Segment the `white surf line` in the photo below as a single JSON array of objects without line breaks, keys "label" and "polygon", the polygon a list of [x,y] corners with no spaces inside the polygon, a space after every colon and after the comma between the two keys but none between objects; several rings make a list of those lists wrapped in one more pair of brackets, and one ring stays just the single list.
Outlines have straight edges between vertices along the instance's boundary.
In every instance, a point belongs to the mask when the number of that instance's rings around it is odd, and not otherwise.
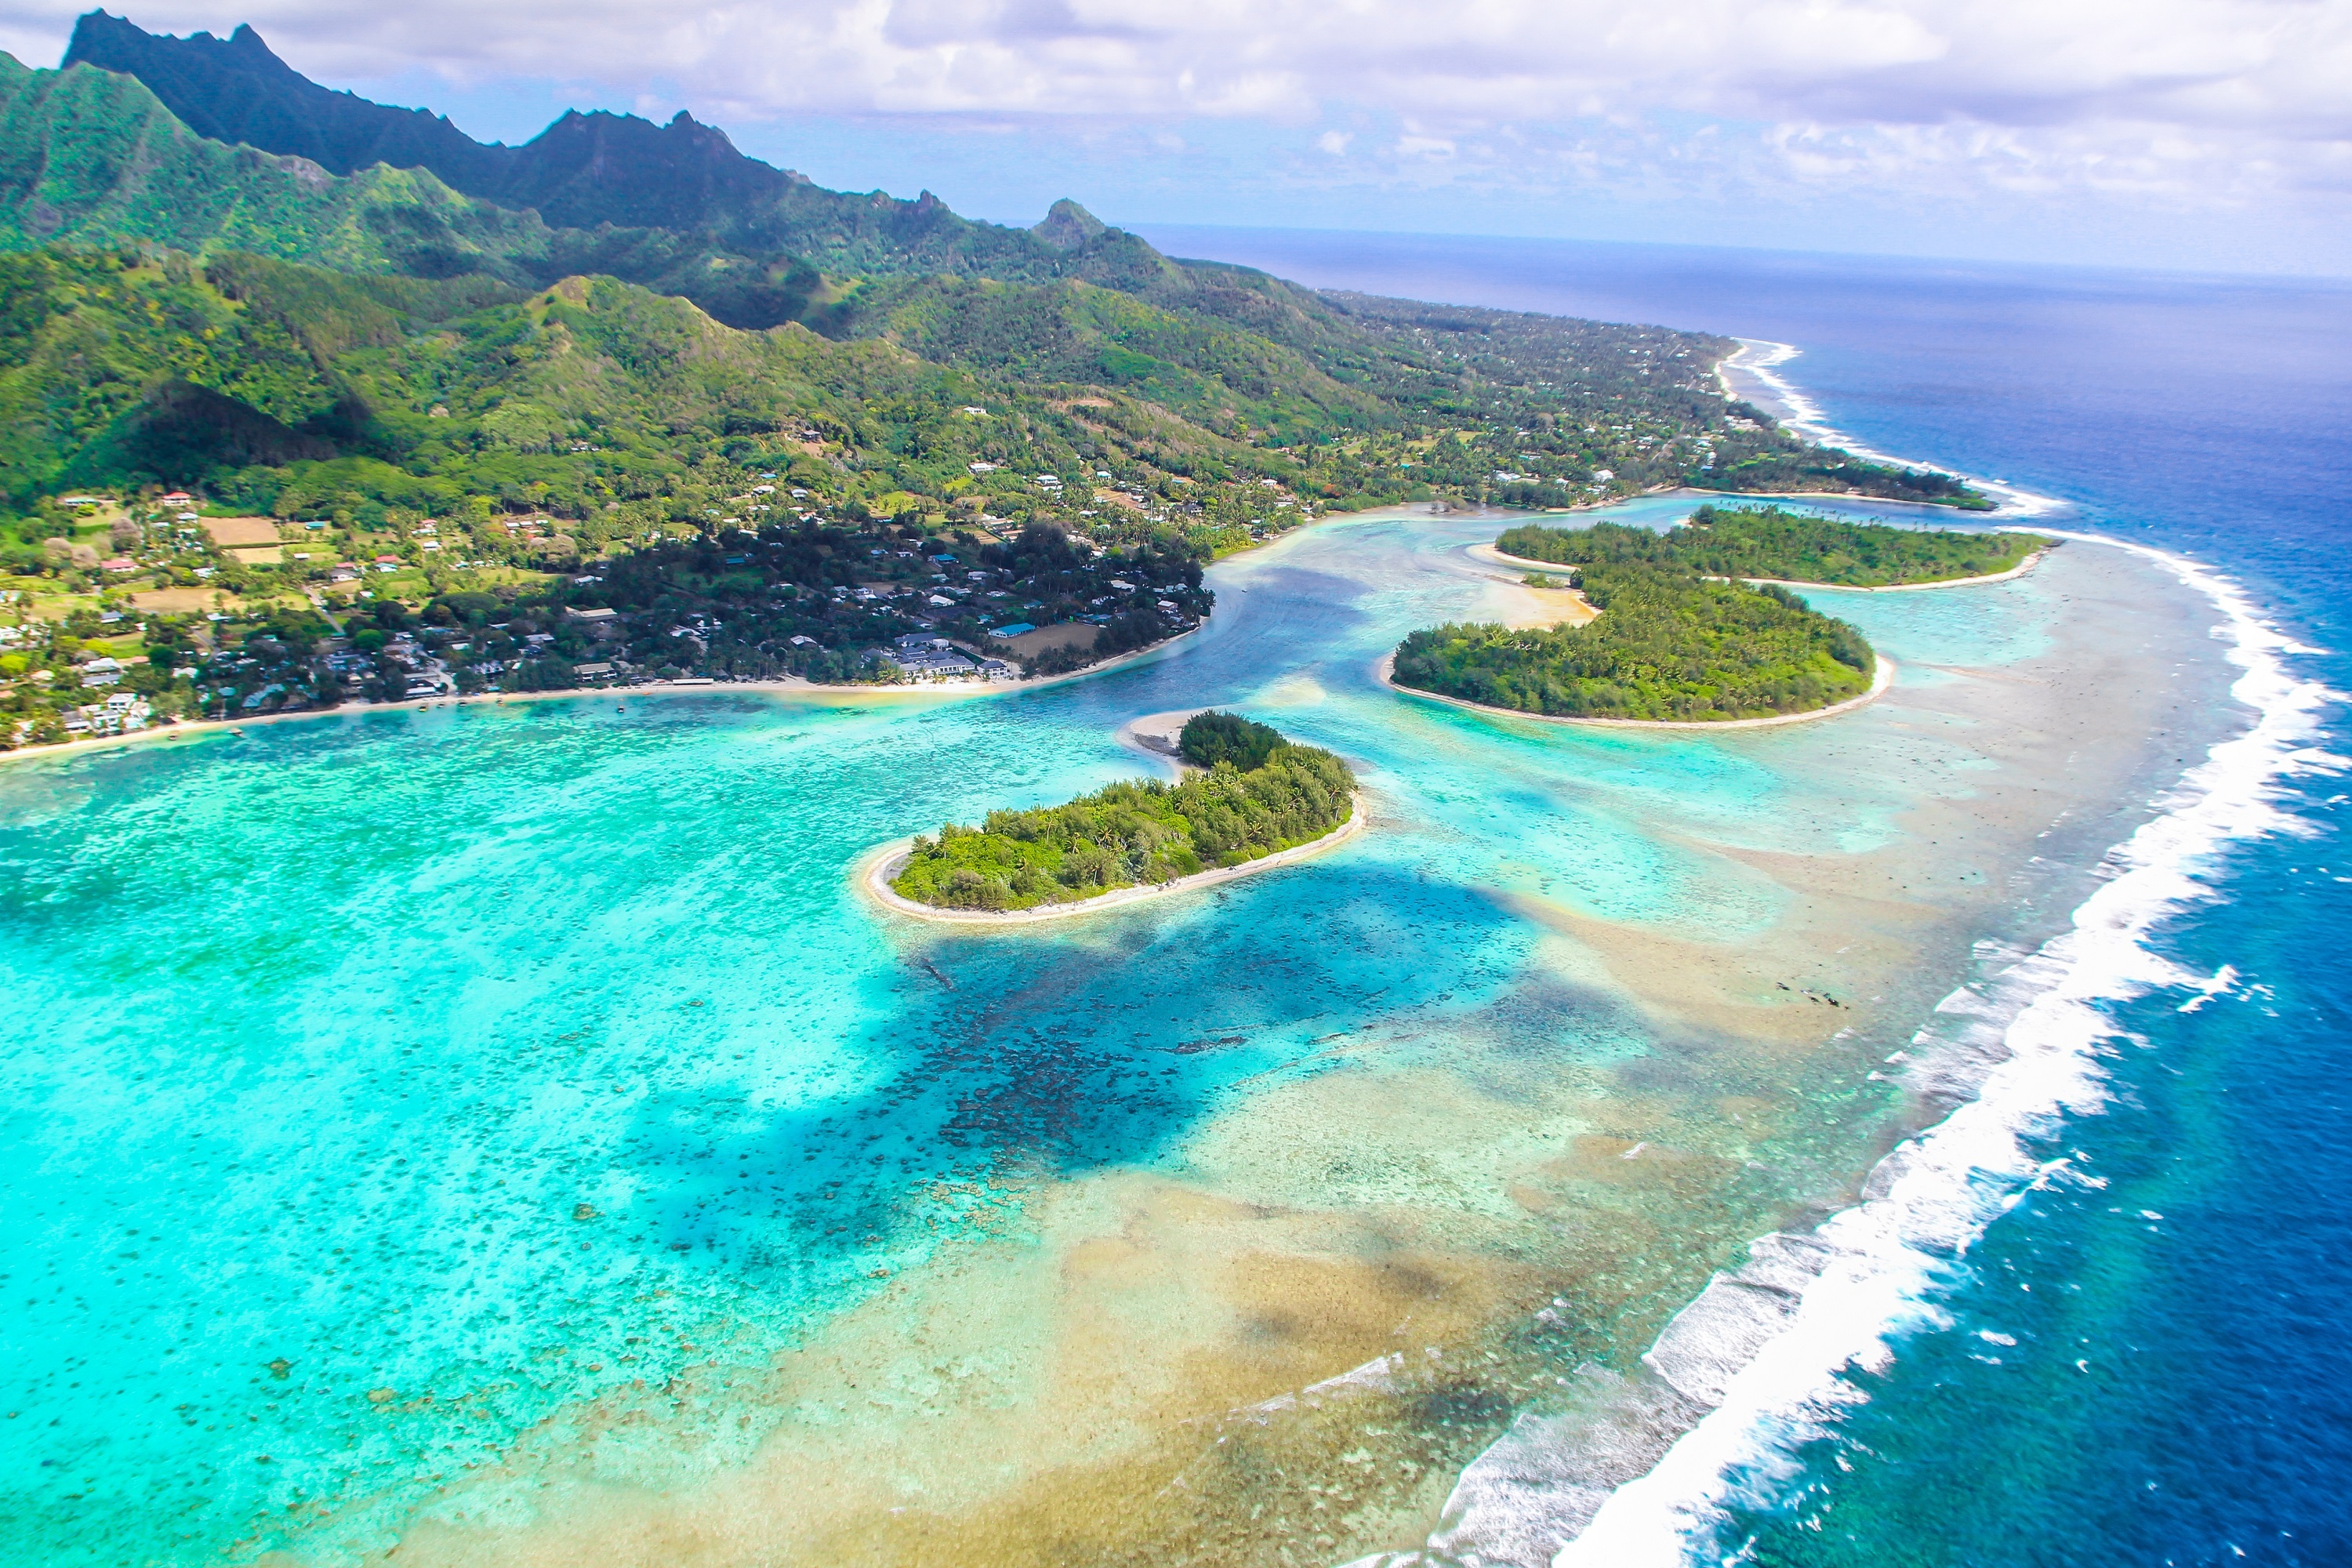
[{"label": "white surf line", "polygon": [[[1937,1006],[1939,1017],[1980,1021],[1948,1038],[1932,1020],[1914,1044],[1951,1046],[1949,1056],[1912,1061],[1915,1087],[1966,1077],[1963,1051],[1989,1045],[1998,1065],[1961,1089],[1972,1098],[1881,1160],[1863,1184],[1865,1198],[1805,1235],[1775,1232],[1750,1244],[1748,1263],[1715,1279],[1659,1334],[1636,1380],[1580,1366],[1579,1415],[1523,1415],[1462,1473],[1426,1548],[1358,1560],[1347,1568],[1685,1568],[1732,1500],[1743,1468],[1793,1467],[1793,1451],[1864,1396],[1843,1374],[1892,1362],[1890,1341],[1905,1329],[1948,1322],[1937,1300],[1968,1247],[2029,1187],[2058,1177],[2066,1162],[2037,1163],[2029,1144],[2101,1104],[2104,1079],[2095,1057],[2116,1031],[2097,1007],[2162,985],[2209,986],[2141,944],[2164,920],[2219,893],[2194,873],[2221,846],[2302,829],[2273,803],[2284,778],[2345,771],[2352,763],[2305,744],[2318,731],[2317,710],[2345,697],[2289,670],[2289,658],[2319,652],[2277,632],[2232,578],[2174,552],[2085,532],[2043,528],[2045,534],[2134,552],[2213,601],[2231,644],[2226,657],[2245,671],[2231,692],[2255,718],[2246,734],[2214,744],[2164,803],[2168,808],[2108,853],[2099,869],[2112,879],[2073,913],[2073,927],[1981,987],[1963,987]],[[1906,462],[1839,439],[1811,400],[1770,370],[1801,352],[1792,345],[1742,339],[1743,348],[1770,354],[1764,365],[1738,364],[1782,395],[1810,432],[1876,461]],[[2070,503],[1976,479],[2020,500],[2021,510],[2072,510]]]},{"label": "white surf line", "polygon": [[[2242,674],[2231,691],[2255,717],[2247,733],[2214,744],[2169,796],[2167,810],[2107,853],[2101,868],[2109,879],[2074,911],[2072,927],[1995,980],[1989,996],[1964,988],[1937,1009],[1948,1017],[1995,1010],[2003,1060],[1986,1073],[1973,1099],[1886,1156],[1864,1186],[1870,1196],[1802,1237],[1766,1237],[1740,1276],[1721,1276],[1662,1333],[1643,1361],[1683,1395],[1709,1409],[1645,1476],[1620,1486],[1551,1560],[1555,1568],[1683,1568],[1738,1498],[1741,1471],[1788,1469],[1797,1447],[1864,1397],[1845,1373],[1886,1365],[1897,1333],[1949,1323],[1939,1302],[1968,1247],[2030,1187],[2058,1177],[2066,1162],[2042,1162],[2035,1149],[2070,1117],[2100,1110],[2106,1088],[2099,1053],[2119,1029],[2104,1007],[2160,987],[2215,988],[2152,951],[2147,940],[2181,910],[2220,896],[2207,868],[2211,856],[2230,843],[2305,830],[2275,805],[2283,780],[2352,765],[2310,747],[2320,709],[2338,695],[2288,668],[2291,655],[2313,653],[2268,625],[2235,582],[2183,557],[2143,546],[2095,540],[2153,560],[2214,602]],[[1754,1348],[1727,1378],[1675,1376],[1706,1359],[1691,1340],[1714,1352],[1744,1339]],[[1818,1252],[1802,1281],[1746,1279],[1793,1246]]]},{"label": "white surf line", "polygon": [[2071,503],[1981,476],[1882,451],[1852,437],[1831,424],[1823,408],[1810,395],[1779,372],[1778,367],[1803,354],[1800,346],[1773,341],[1738,338],[1741,348],[1717,366],[1717,380],[1730,396],[1739,395],[1730,377],[1735,374],[1749,375],[1764,384],[1789,413],[1780,423],[1816,445],[1839,447],[1864,460],[1892,466],[1950,473],[1994,497],[2003,511],[2025,517],[2071,510]]},{"label": "white surf line", "polygon": [[2212,600],[2242,674],[2231,691],[2254,716],[2247,732],[2216,743],[2161,804],[2165,809],[2103,858],[2104,885],[2073,913],[2072,927],[1985,984],[1955,991],[1897,1062],[1920,1093],[1965,1103],[1881,1160],[1863,1184],[1864,1199],[1806,1234],[1772,1233],[1750,1244],[1747,1263],[1715,1279],[1661,1333],[1633,1379],[1580,1366],[1570,1415],[1524,1414],[1459,1476],[1425,1550],[1366,1558],[1348,1568],[1686,1568],[1740,1496],[1744,1474],[1787,1475],[1797,1449],[1864,1397],[1845,1374],[1888,1364],[1898,1334],[1949,1323],[1939,1301],[1970,1245],[2030,1187],[2084,1176],[2036,1149],[2070,1117],[2099,1110],[2105,1089],[2099,1057],[2117,1030],[2102,1005],[2175,985],[2202,1003],[2235,982],[2233,970],[2209,978],[2183,971],[2146,945],[2164,921],[2221,893],[2203,875],[2210,857],[2229,844],[2302,829],[2274,804],[2285,778],[2345,771],[2352,763],[2309,747],[2322,707],[2343,698],[2288,668],[2291,656],[2315,653],[2275,630],[2232,580],[2178,554],[2080,532],[2063,537],[2137,552]]}]

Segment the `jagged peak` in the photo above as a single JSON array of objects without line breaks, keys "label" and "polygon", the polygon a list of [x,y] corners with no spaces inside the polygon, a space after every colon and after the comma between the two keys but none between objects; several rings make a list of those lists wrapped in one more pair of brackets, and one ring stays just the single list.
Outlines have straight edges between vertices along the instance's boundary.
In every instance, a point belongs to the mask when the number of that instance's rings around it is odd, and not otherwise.
[{"label": "jagged peak", "polygon": [[[231,49],[266,58],[272,63],[280,65],[284,63],[267,44],[256,28],[248,23],[240,23],[232,32],[226,44]],[[200,34],[196,37],[205,37],[209,35]]]},{"label": "jagged peak", "polygon": [[1065,251],[1081,248],[1108,232],[1108,227],[1076,201],[1064,197],[1054,204],[1045,217],[1031,230],[1048,244]]},{"label": "jagged peak", "polygon": [[104,49],[109,43],[132,49],[149,49],[155,46],[177,44],[206,51],[237,69],[268,71],[290,77],[299,76],[273,50],[250,23],[240,23],[225,39],[203,29],[179,38],[167,34],[150,34],[125,16],[116,16],[100,8],[78,16],[61,66],[75,63]]},{"label": "jagged peak", "polygon": [[677,108],[666,121],[623,111],[567,109],[525,145],[477,142],[442,113],[382,105],[311,82],[275,55],[250,23],[237,26],[228,37],[157,36],[99,9],[79,18],[68,59],[137,80],[198,137],[307,161],[299,172],[357,178],[372,169],[426,171],[447,190],[589,236],[605,227],[724,235],[729,247],[777,257],[807,247],[858,273],[947,269],[1054,278],[1071,272],[1134,281],[1151,251],[1066,197],[1028,230],[966,223],[929,189],[904,202],[885,192],[839,193],[741,152],[725,131]]}]

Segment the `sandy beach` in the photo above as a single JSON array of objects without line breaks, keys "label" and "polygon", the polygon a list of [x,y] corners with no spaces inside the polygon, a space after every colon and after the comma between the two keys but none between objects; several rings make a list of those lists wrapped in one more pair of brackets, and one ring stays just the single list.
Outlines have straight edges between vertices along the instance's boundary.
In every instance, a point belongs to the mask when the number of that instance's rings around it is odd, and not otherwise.
[{"label": "sandy beach", "polygon": [[891,685],[831,685],[786,677],[752,681],[662,682],[641,685],[551,689],[524,692],[491,691],[383,702],[352,701],[326,709],[310,709],[229,719],[186,719],[126,733],[0,752],[0,763],[64,756],[151,742],[239,733],[247,727],[386,712],[476,705],[610,698],[624,705],[632,699],[751,692],[840,703],[947,701],[1033,691],[1132,666],[1180,644],[1201,629],[1198,626],[1162,641],[1076,670],[1024,680],[996,681],[965,679]]},{"label": "sandy beach", "polygon": [[1179,779],[1190,767],[1180,756],[1180,734],[1186,721],[1204,709],[1186,708],[1139,716],[1120,724],[1114,737],[1122,747],[1171,768]]},{"label": "sandy beach", "polygon": [[[2160,576],[2105,551],[2054,560],[2067,602],[2045,653],[1992,668],[1930,662],[1935,679],[1897,687],[1860,722],[1726,742],[1738,766],[1773,758],[1776,833],[1659,795],[1602,747],[1564,750],[1517,726],[1469,737],[1406,721],[1397,752],[1421,767],[1455,752],[1487,787],[1599,789],[1675,849],[1650,879],[1703,866],[1709,892],[1685,917],[1629,913],[1606,897],[1607,869],[1573,840],[1538,836],[1484,879],[1494,907],[1541,933],[1496,1010],[1443,1005],[1330,1020],[1297,1070],[1192,1126],[1168,1162],[1020,1181],[1028,1222],[1016,1237],[961,1239],[780,1358],[764,1384],[722,1391],[714,1373],[636,1399],[621,1394],[524,1440],[404,1530],[399,1561],[449,1564],[741,1564],[787,1555],[872,1565],[1247,1563],[1304,1518],[1333,1536],[1320,1561],[1422,1545],[1464,1463],[1497,1430],[1492,1422],[1434,1430],[1413,1413],[1486,1384],[1547,1387],[1570,1356],[1589,1358],[1597,1390],[1639,1389],[1638,1352],[1748,1237],[1843,1204],[1891,1140],[1941,1110],[1906,1093],[1883,1064],[1980,964],[2053,930],[2094,884],[2088,866],[2133,825],[2229,675],[2212,659],[2180,670],[2204,633]],[[693,1441],[693,1410],[775,1412],[757,1453],[691,1481],[646,1481],[572,1434],[642,1447],[644,1423]],[[1493,815],[1414,792],[1361,848],[1391,900],[1460,861],[1468,831]],[[1543,1053],[1566,1007],[1602,1007],[1657,1046],[1627,1060],[1563,1061]],[[1570,1339],[1530,1338],[1525,1326],[1549,1309]],[[950,971],[978,959],[923,944]]]}]

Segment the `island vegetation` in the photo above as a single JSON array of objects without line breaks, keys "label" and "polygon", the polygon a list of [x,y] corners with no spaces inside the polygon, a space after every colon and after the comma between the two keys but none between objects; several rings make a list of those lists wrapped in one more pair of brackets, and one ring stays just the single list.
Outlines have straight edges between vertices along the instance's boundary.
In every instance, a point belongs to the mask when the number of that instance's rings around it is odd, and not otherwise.
[{"label": "island vegetation", "polygon": [[1875,656],[1855,627],[1814,611],[1786,588],[1711,579],[1658,545],[1659,535],[1643,529],[1601,523],[1575,534],[1580,556],[1570,581],[1601,614],[1583,626],[1510,628],[1497,625],[1455,624],[1415,631],[1393,657],[1392,679],[1398,686],[1499,709],[1558,717],[1683,721],[1717,721],[1808,711],[1864,694],[1875,674]]},{"label": "island vegetation", "polygon": [[250,37],[230,56],[92,14],[61,72],[0,61],[0,749],[115,732],[185,716],[256,717],[351,702],[677,679],[856,682],[1057,674],[1191,630],[1213,611],[1205,564],[1331,511],[1409,500],[1584,507],[1675,485],[1822,490],[1975,504],[1958,480],[1810,445],[1717,386],[1724,337],[1306,289],[1249,268],[1171,258],[1065,201],[1031,229],[963,220],[938,203],[833,193],[738,153],[708,126],[570,115],[525,149],[484,148],[436,121],[308,84]]},{"label": "island vegetation", "polygon": [[1163,883],[1213,868],[1241,866],[1329,835],[1351,818],[1355,779],[1345,763],[1328,751],[1292,743],[1271,728],[1228,713],[1210,712],[1188,720],[1180,738],[1180,753],[1190,768],[1181,782],[1123,781],[1055,808],[991,812],[979,828],[948,824],[936,837],[919,837],[888,885],[903,898],[941,909],[1008,911],[1085,900],[1121,888]]},{"label": "island vegetation", "polygon": [[1622,529],[1565,530],[1528,523],[1507,530],[1496,540],[1496,550],[1517,558],[1568,565],[1637,559],[1675,563],[1708,576],[1862,587],[1925,584],[2004,573],[2054,542],[2032,533],[1906,529],[1799,513],[1777,507],[1701,507],[1681,526],[1661,533]]}]

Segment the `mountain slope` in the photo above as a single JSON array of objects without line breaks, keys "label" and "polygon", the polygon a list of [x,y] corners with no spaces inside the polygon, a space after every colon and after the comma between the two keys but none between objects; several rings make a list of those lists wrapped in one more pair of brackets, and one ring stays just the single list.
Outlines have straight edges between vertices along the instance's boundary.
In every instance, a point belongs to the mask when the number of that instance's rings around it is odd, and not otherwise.
[{"label": "mountain slope", "polygon": [[[1236,449],[1328,499],[1441,491],[1551,508],[1681,482],[1714,488],[1850,489],[1908,499],[1962,500],[1950,480],[1890,472],[1804,446],[1744,406],[1726,407],[1710,371],[1731,343],[1702,335],[1316,293],[1245,268],[1174,260],[1064,200],[1033,230],[971,223],[936,201],[834,193],[738,153],[723,134],[681,116],[665,128],[628,116],[567,114],[525,147],[483,146],[436,118],[328,91],[287,68],[248,27],[226,39],[159,37],[93,13],[61,72],[31,71],[0,55],[0,249],[128,247],[126,268],[158,246],[199,258],[225,294],[240,254],[315,263],[354,276],[467,279],[475,303],[603,275],[692,301],[712,324],[757,331],[795,322],[838,340],[884,340],[910,355],[1031,397],[1122,410],[1092,424],[1128,432],[1159,473],[1225,480]],[[121,468],[187,483],[205,447],[153,436],[194,419],[240,432],[221,449],[266,454],[297,449],[176,386],[214,392],[345,450],[365,423],[337,414],[342,436],[299,421],[173,368],[166,356],[138,391],[163,399],[128,447],[177,455]],[[262,138],[264,146],[198,135],[159,93],[222,134]],[[901,487],[945,504],[941,475]],[[30,470],[20,467],[5,488],[25,496]],[[365,159],[417,157],[410,169]],[[238,466],[283,466],[265,454]]]},{"label": "mountain slope", "polygon": [[304,255],[344,270],[500,271],[503,258],[547,250],[547,227],[534,217],[468,201],[431,176],[380,168],[354,180],[338,180],[300,161],[204,139],[184,127],[136,79],[88,68],[54,72],[31,70],[0,54],[0,237],[8,243],[99,246],[145,240],[194,252],[222,246]]},{"label": "mountain slope", "polygon": [[79,65],[60,72],[32,70],[0,53],[0,247],[163,245],[197,256],[237,250],[314,262],[353,273],[399,273],[433,279],[480,272],[528,289],[578,273],[607,273],[696,300],[719,319],[746,328],[765,327],[803,314],[824,288],[816,271],[789,256],[745,256],[697,237],[656,228],[552,229],[535,212],[517,212],[455,192],[428,171],[374,166],[343,178],[303,160],[203,138],[180,122],[140,79]]},{"label": "mountain slope", "polygon": [[1398,414],[1381,396],[1334,381],[1309,354],[1193,308],[1198,296],[1180,289],[1162,290],[1163,303],[1075,280],[1045,285],[1016,285],[954,277],[877,281],[854,294],[838,314],[849,335],[884,337],[928,359],[1042,381],[1102,385],[1142,397],[1211,427],[1255,427],[1272,447],[1343,430],[1393,426]]},{"label": "mountain slope", "polygon": [[204,138],[307,159],[335,174],[352,174],[381,162],[394,168],[428,168],[455,189],[478,194],[498,175],[501,149],[484,148],[444,119],[422,110],[393,109],[313,84],[278,58],[250,26],[239,26],[226,41],[202,32],[184,39],[157,37],[100,10],[79,17],[59,69],[81,63],[142,80],[184,124]]},{"label": "mountain slope", "polygon": [[427,170],[453,191],[510,208],[534,210],[553,228],[659,228],[697,235],[706,247],[765,260],[794,256],[833,274],[968,273],[1025,281],[1073,276],[1120,289],[1147,283],[1168,265],[1148,244],[1071,208],[1031,231],[962,219],[928,192],[912,200],[834,192],[739,153],[725,135],[682,112],[665,127],[634,116],[569,111],[523,147],[478,143],[425,110],[392,108],[320,87],[284,64],[248,25],[222,40],[202,32],[184,38],[152,35],[100,10],[79,20],[62,67],[84,64],[141,79],[186,126],[207,137],[310,160],[331,174],[360,174],[377,163]]},{"label": "mountain slope", "polygon": [[687,302],[605,279],[573,279],[527,297],[481,297],[481,279],[354,279],[251,256],[132,262],[118,255],[0,254],[0,487],[22,508],[60,487],[197,486],[229,505],[285,515],[454,515],[490,531],[500,515],[555,515],[585,544],[638,539],[650,528],[703,529],[766,468],[844,510],[1017,515],[1095,504],[1041,492],[1033,476],[1100,468],[1137,491],[1177,492],[1206,527],[1225,510],[1266,510],[1257,481],[1303,479],[1298,459],[1237,442],[1129,395],[939,365],[885,341],[832,342],[794,324],[755,333],[729,330]]}]

